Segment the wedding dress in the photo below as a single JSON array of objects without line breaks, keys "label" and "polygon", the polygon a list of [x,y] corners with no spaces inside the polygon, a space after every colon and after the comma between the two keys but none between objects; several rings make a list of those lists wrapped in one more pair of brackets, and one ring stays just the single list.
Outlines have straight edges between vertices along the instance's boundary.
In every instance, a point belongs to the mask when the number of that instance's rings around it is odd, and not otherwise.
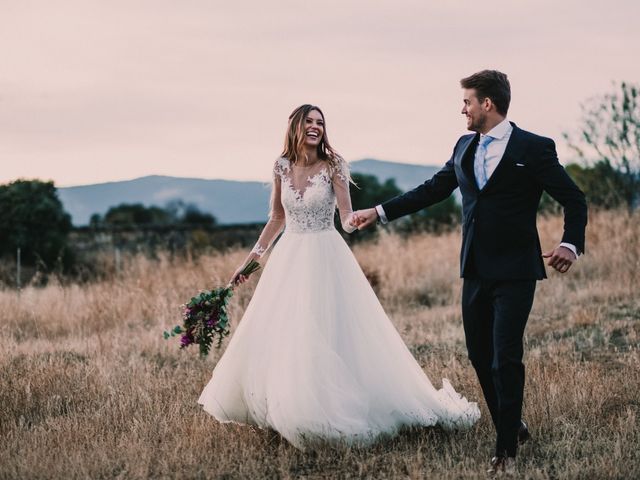
[{"label": "wedding dress", "polygon": [[342,441],[348,444],[367,445],[383,434],[393,434],[402,426],[439,424],[446,428],[462,428],[472,426],[480,416],[478,405],[458,395],[446,378],[440,390],[434,387],[411,354],[387,316],[348,246],[334,227],[334,215],[337,201],[344,229],[354,231],[347,221],[351,213],[347,165],[341,160],[335,169],[322,160],[309,169],[292,165],[284,157],[275,162],[270,218],[253,251],[263,256],[286,223],[284,232],[273,248],[251,300],[225,352],[213,371],[212,377],[200,395],[198,403],[220,422],[237,422],[275,429],[294,446],[302,448],[315,441]]}]

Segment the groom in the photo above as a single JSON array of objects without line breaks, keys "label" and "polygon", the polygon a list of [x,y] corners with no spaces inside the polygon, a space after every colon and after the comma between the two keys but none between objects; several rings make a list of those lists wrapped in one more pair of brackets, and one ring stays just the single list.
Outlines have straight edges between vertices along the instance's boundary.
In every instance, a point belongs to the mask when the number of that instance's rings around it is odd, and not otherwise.
[{"label": "groom", "polygon": [[[378,221],[383,224],[446,199],[458,186],[461,190],[463,207],[461,262],[463,321],[469,358],[476,372],[497,433],[495,455],[491,461],[490,474],[515,470],[516,447],[530,436],[527,427],[521,419],[525,373],[523,362],[523,334],[533,301],[536,281],[546,278],[543,257],[557,272],[566,273],[584,249],[587,208],[584,195],[559,164],[553,140],[522,130],[506,119],[511,97],[508,76],[498,71],[484,70],[461,80],[464,104],[461,113],[466,116],[467,129],[476,133],[463,136],[457,141],[450,159],[432,178],[408,192],[373,208],[355,212],[355,222],[360,230]],[[547,192],[564,207],[564,230],[560,244],[548,253],[542,254],[536,226],[537,209],[543,191]]]}]

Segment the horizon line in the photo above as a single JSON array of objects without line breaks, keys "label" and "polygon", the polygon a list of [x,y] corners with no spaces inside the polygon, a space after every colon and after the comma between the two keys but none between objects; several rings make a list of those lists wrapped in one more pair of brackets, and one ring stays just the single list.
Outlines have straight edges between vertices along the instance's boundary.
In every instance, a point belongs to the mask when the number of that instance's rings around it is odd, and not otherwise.
[{"label": "horizon line", "polygon": [[[115,183],[130,182],[151,177],[158,177],[191,180],[220,181],[224,181],[242,183],[254,182],[259,183],[269,183],[269,180],[252,179],[242,180],[226,178],[214,178],[172,175],[153,173],[139,176],[117,179],[106,180],[101,182],[97,182],[78,184],[57,185],[55,181],[51,179],[44,179],[20,177],[5,182],[2,184],[10,183],[19,180],[34,180],[53,181],[56,188],[73,188],[88,187]],[[361,158],[347,163],[351,164],[364,161],[373,161],[383,163],[393,163],[403,165],[421,167],[441,167],[442,165],[421,164],[408,162],[389,160],[382,160],[370,157]]]}]

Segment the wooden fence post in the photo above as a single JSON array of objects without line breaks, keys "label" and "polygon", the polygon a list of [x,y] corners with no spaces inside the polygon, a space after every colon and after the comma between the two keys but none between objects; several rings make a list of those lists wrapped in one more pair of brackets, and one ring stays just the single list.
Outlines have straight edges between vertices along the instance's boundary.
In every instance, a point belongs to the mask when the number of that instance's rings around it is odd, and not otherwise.
[{"label": "wooden fence post", "polygon": [[121,270],[121,254],[120,250],[117,246],[115,249],[115,264],[116,274],[119,275]]},{"label": "wooden fence post", "polygon": [[17,260],[16,258],[17,275],[16,279],[17,283],[17,288],[19,292],[21,288],[21,249],[19,246],[17,249]]}]

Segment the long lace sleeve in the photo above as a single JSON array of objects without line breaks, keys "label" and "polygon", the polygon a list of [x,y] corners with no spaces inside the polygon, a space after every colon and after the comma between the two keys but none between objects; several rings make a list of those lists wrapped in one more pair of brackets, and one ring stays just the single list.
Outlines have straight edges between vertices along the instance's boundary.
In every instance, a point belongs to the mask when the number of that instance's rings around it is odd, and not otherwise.
[{"label": "long lace sleeve", "polygon": [[351,233],[357,228],[351,225],[350,220],[353,212],[349,189],[349,173],[348,164],[340,158],[336,167],[332,172],[332,183],[336,198],[342,227],[347,233]]},{"label": "long lace sleeve", "polygon": [[281,199],[281,178],[276,166],[274,170],[272,193],[271,194],[269,219],[262,231],[257,242],[251,252],[259,257],[263,256],[269,248],[276,237],[282,230],[285,224],[285,214]]}]

